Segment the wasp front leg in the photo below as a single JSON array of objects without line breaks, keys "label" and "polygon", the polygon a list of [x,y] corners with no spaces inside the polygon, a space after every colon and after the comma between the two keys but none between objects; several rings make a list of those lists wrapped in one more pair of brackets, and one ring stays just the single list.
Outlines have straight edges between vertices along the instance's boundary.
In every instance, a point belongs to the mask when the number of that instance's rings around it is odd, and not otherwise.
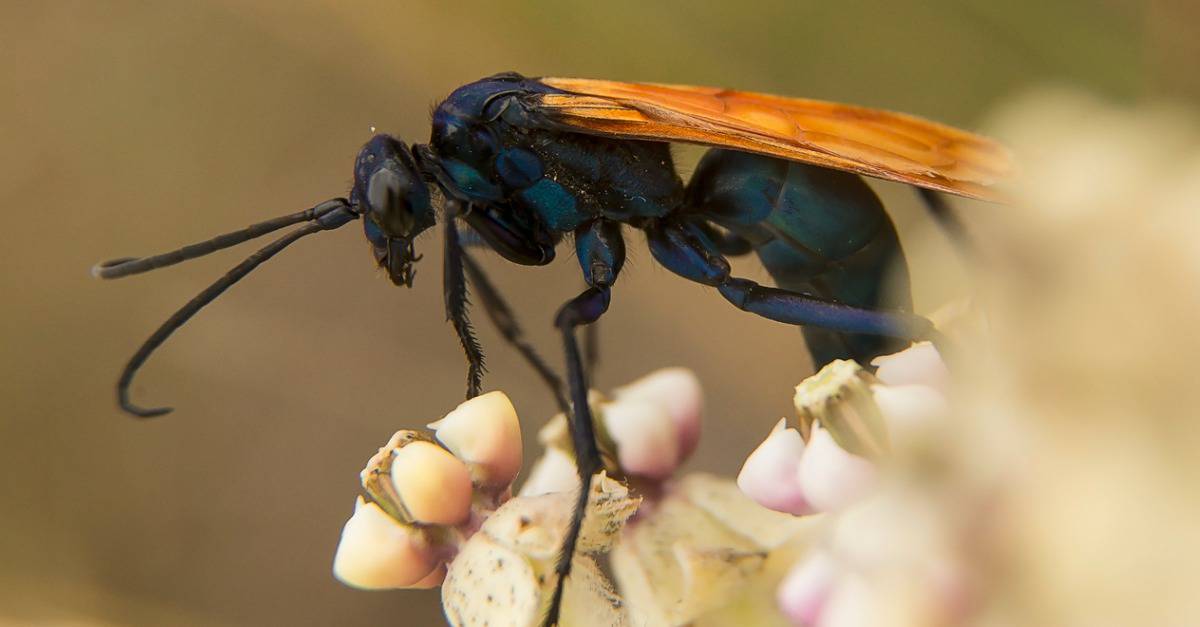
[{"label": "wasp front leg", "polygon": [[483,352],[469,320],[466,282],[463,264],[464,254],[453,211],[448,207],[444,225],[444,248],[443,287],[447,319],[451,322],[463,348],[468,362],[467,389],[466,397],[470,399],[480,394],[483,376],[485,369]]},{"label": "wasp front leg", "polygon": [[[492,282],[483,268],[472,256],[468,248],[486,246],[486,242],[475,232],[469,229],[460,231],[455,228],[457,245],[447,243],[446,254],[446,285],[447,311],[459,312],[460,320],[454,323],[456,330],[471,327],[467,318],[467,291],[465,285],[460,286],[461,276],[454,268],[460,264],[470,285],[491,322],[508,344],[518,352],[550,390],[557,406],[562,413],[569,413],[569,404],[563,389],[562,380],[528,341],[515,313]],[[455,255],[459,261],[452,260],[451,255]],[[460,332],[460,340],[465,339]],[[470,352],[467,358],[470,364]]]}]

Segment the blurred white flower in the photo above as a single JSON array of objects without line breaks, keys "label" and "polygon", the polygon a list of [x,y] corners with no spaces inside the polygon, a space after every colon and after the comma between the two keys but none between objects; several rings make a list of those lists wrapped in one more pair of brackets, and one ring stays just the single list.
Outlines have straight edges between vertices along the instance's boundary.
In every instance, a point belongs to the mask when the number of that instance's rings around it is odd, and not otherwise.
[{"label": "blurred white flower", "polygon": [[[748,458],[737,481],[742,492],[766,508],[798,515],[829,511],[820,523],[825,542],[797,561],[775,590],[777,606],[792,624],[807,627],[852,627],[885,624],[937,624],[961,605],[959,597],[949,592],[962,589],[962,579],[953,566],[955,554],[940,542],[946,536],[926,510],[909,500],[884,498],[883,481],[905,466],[904,459],[918,454],[938,439],[947,422],[948,406],[943,391],[948,388],[947,371],[932,346],[920,343],[899,353],[876,360],[882,376],[872,376],[853,362],[833,362],[798,386],[795,397],[800,429],[789,429],[783,420]],[[895,593],[912,603],[929,622],[905,622],[912,616],[896,609]],[[896,581],[905,582],[899,589],[892,585]]]},{"label": "blurred white flower", "polygon": [[840,569],[840,565],[825,551],[817,550],[799,562],[790,570],[777,589],[777,601],[781,610],[793,625],[799,625],[805,627],[817,627]]},{"label": "blurred white flower", "polygon": [[839,361],[831,363],[797,387],[795,399],[801,430],[786,428],[786,419],[777,424],[768,437],[747,459],[738,477],[738,486],[755,501],[769,509],[799,515],[844,509],[869,494],[876,481],[876,457],[883,456],[898,436],[908,445],[946,417],[946,402],[940,390],[946,387],[946,371],[931,344],[921,342],[899,353],[874,360],[886,367],[890,385],[869,374],[853,362]]},{"label": "blurred white flower", "polygon": [[868,493],[874,485],[876,474],[874,464],[866,459],[849,453],[836,443],[828,430],[818,426],[813,427],[808,444],[799,461],[797,472],[801,492],[815,511],[837,511],[855,503]]},{"label": "blurred white flower", "polygon": [[935,347],[929,342],[917,342],[907,349],[891,355],[881,356],[872,360],[871,364],[877,368],[875,375],[880,382],[888,386],[896,386],[914,384],[926,386],[942,393],[946,393],[949,381],[949,372]]}]

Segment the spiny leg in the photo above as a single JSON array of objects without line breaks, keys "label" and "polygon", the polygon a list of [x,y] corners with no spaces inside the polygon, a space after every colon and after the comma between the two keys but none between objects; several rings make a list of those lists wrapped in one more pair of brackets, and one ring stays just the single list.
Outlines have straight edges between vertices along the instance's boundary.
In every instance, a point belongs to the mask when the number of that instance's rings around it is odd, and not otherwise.
[{"label": "spiny leg", "polygon": [[516,349],[550,389],[560,410],[565,414],[570,414],[569,404],[560,378],[527,341],[514,313],[476,261],[464,249],[462,259],[466,273],[490,320],[508,343]]},{"label": "spiny leg", "polygon": [[443,288],[447,319],[451,321],[465,353],[468,363],[467,388],[467,399],[472,398],[480,394],[485,365],[482,349],[475,335],[469,319],[466,282],[463,266],[464,253],[459,238],[454,213],[448,209],[444,222],[444,245]]},{"label": "spiny leg", "polygon": [[549,387],[558,407],[564,414],[569,413],[569,405],[561,379],[527,340],[515,314],[481,266],[466,249],[487,246],[486,242],[474,231],[469,228],[461,231],[456,230],[461,263],[471,284],[480,300],[489,319],[509,345],[513,347],[538,374],[545,384]]},{"label": "spiny leg", "polygon": [[577,326],[594,324],[609,307],[611,288],[624,262],[625,254],[624,242],[617,223],[598,220],[576,230],[577,255],[589,288],[563,306],[556,315],[555,324],[562,335],[566,359],[567,377],[573,410],[569,415],[569,425],[580,482],[579,491],[570,522],[556,565],[557,581],[543,626],[557,625],[564,590],[587,507],[592,478],[602,467],[602,458],[596,438],[588,401],[588,384],[575,332]]}]

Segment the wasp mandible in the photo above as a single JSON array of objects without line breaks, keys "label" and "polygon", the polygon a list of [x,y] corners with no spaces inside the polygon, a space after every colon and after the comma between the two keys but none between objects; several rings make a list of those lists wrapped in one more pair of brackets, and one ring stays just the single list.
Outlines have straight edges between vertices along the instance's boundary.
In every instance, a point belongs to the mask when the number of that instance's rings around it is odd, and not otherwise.
[{"label": "wasp mandible", "polygon": [[[94,271],[102,279],[127,276],[198,257],[294,224],[304,224],[250,256],[169,318],[130,359],[117,384],[119,406],[138,417],[153,417],[171,410],[140,408],[128,399],[131,379],[150,354],[190,317],[262,263],[302,237],[361,219],[376,262],[396,285],[413,285],[416,237],[438,223],[433,191],[440,197],[444,252],[444,290],[447,312],[468,357],[468,397],[480,393],[484,359],[467,315],[467,278],[505,337],[545,379],[568,416],[582,488],[557,565],[559,579],[545,622],[555,623],[592,479],[602,466],[587,399],[587,374],[576,335],[576,328],[596,322],[605,312],[626,256],[623,225],[643,231],[653,258],[677,276],[714,288],[738,309],[801,328],[817,366],[841,357],[866,361],[912,340],[938,338],[933,324],[911,312],[906,263],[893,223],[861,175],[907,183],[922,189],[993,201],[1001,198],[990,186],[1013,171],[1006,149],[987,138],[911,116],[841,104],[703,87],[522,76],[505,72],[460,87],[433,110],[431,142],[409,146],[384,133],[372,137],[357,155],[350,195],[159,256],[103,262]],[[572,235],[586,288],[560,308],[555,319],[566,357],[566,386],[525,341],[508,307],[467,248],[484,244],[512,263],[533,266],[549,264],[566,235]],[[686,186],[673,166],[671,141],[711,146]],[[726,256],[756,253],[776,284],[772,287],[732,275]]]}]

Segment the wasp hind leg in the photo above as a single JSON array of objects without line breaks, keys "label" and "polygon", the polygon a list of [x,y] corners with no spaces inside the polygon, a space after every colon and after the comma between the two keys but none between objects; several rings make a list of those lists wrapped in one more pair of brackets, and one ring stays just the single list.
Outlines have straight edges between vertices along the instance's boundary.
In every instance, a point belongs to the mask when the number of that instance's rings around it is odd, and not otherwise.
[{"label": "wasp hind leg", "polygon": [[930,215],[957,250],[961,256],[969,260],[978,260],[978,249],[961,217],[947,201],[944,196],[934,191],[922,188],[916,188],[917,193]]},{"label": "wasp hind leg", "polygon": [[646,229],[649,246],[655,259],[669,270],[689,280],[716,288],[730,302],[740,309],[776,321],[799,326],[813,326],[841,333],[852,333],[915,340],[933,340],[937,345],[945,342],[930,321],[920,316],[897,310],[887,311],[856,307],[804,293],[762,285],[750,280],[731,276],[729,262],[703,235],[697,227],[684,221],[668,219],[651,225]]}]

